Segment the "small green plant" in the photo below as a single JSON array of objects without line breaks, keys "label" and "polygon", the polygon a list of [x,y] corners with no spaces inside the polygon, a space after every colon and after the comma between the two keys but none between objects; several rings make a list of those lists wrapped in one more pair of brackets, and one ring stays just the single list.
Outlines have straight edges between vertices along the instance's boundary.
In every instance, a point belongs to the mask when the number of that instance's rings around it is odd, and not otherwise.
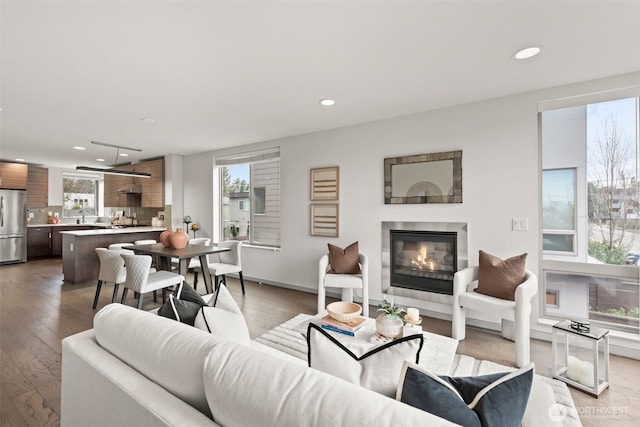
[{"label": "small green plant", "polygon": [[588,245],[588,252],[589,256],[593,257],[607,264],[620,265],[625,265],[627,258],[627,250],[623,247],[615,247],[611,248],[606,242],[600,242],[593,240],[589,240]]},{"label": "small green plant", "polygon": [[377,311],[384,313],[386,318],[391,320],[392,319],[398,319],[402,320],[402,316],[405,311],[402,307],[396,305],[393,299],[389,303],[384,296]]},{"label": "small green plant", "polygon": [[234,237],[237,237],[238,235],[239,229],[240,228],[234,225],[231,225],[230,228],[231,235]]}]

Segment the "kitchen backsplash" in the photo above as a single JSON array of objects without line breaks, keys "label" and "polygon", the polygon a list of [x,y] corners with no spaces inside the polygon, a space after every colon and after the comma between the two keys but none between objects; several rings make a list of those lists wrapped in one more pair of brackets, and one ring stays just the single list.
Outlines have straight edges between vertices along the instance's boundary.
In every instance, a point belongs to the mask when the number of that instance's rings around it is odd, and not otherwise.
[{"label": "kitchen backsplash", "polygon": [[164,211],[164,208],[153,208],[131,207],[112,207],[108,208],[105,208],[105,216],[112,218],[116,216],[122,216],[122,212],[124,212],[127,218],[133,218],[134,214],[138,221],[138,225],[145,225],[150,226],[152,217],[158,216],[158,211]]},{"label": "kitchen backsplash", "polygon": [[[166,207],[162,208],[123,207],[115,208],[105,208],[104,218],[103,221],[116,216],[122,216],[123,210],[126,216],[130,218],[136,217],[138,221],[138,225],[151,225],[151,221],[152,217],[157,216],[159,211],[165,211],[165,218],[169,219],[166,224],[170,224],[170,216],[167,216]],[[47,224],[47,212],[51,212],[53,217],[57,213],[61,219],[61,223],[75,223],[77,218],[64,218],[62,215],[62,206],[49,206],[40,208],[28,208],[28,217],[32,214],[29,224]],[[89,223],[96,222],[97,216],[88,216],[84,219]]]}]

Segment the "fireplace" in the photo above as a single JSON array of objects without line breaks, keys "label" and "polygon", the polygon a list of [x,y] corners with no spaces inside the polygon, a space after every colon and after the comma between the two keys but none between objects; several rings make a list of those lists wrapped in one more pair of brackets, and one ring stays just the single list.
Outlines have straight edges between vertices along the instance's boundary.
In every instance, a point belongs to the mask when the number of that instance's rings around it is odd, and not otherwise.
[{"label": "fireplace", "polygon": [[391,248],[391,261],[390,266],[391,286],[422,291],[452,295],[453,276],[457,266],[456,232],[390,230]]},{"label": "fireplace", "polygon": [[453,291],[453,277],[456,271],[466,268],[468,264],[467,224],[451,222],[382,222],[382,252],[381,279],[382,293],[389,298],[400,297],[450,304]]}]

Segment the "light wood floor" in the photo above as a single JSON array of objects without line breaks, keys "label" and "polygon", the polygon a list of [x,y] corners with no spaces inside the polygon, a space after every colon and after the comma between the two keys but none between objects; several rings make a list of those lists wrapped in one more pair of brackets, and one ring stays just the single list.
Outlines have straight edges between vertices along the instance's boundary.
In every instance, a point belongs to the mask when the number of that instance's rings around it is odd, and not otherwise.
[{"label": "light wood floor", "polygon": [[[63,282],[61,260],[45,259],[22,264],[0,267],[0,426],[59,426],[60,406],[61,353],[61,338],[91,328],[95,311],[91,309],[95,288],[94,282],[73,285]],[[611,387],[597,399],[572,389],[573,396],[584,426],[635,426],[640,418],[640,361],[611,356]],[[316,296],[312,294],[247,282],[246,296],[242,296],[238,282],[229,279],[229,289],[245,315],[252,337],[256,337],[299,313],[314,313],[316,309]],[[503,339],[495,332],[469,327],[466,339],[459,344],[458,353],[507,365],[512,365],[514,347],[512,343]],[[550,376],[552,357],[550,343],[534,340],[532,344],[532,356],[538,374]],[[451,322],[426,318],[422,325],[429,331],[450,337]],[[104,286],[98,309],[110,302],[112,286]],[[157,306],[149,295],[145,300],[143,309],[151,309]],[[134,299],[130,295],[128,305],[135,305]],[[371,313],[375,313],[375,307],[371,307]]]}]

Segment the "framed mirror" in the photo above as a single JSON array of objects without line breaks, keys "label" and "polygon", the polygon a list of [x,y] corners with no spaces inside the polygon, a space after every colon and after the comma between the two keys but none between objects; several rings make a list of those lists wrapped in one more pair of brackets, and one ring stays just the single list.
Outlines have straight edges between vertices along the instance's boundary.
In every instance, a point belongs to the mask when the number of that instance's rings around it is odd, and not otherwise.
[{"label": "framed mirror", "polygon": [[450,203],[462,203],[462,150],[445,152],[389,158],[384,159],[385,204]]}]

